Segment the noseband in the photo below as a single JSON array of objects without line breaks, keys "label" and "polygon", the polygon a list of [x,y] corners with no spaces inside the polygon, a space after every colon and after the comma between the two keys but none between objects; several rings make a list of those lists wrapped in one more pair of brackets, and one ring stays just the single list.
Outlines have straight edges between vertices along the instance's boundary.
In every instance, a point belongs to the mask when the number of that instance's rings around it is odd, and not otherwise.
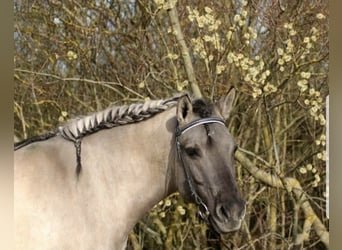
[{"label": "noseband", "polygon": [[219,118],[203,118],[191,122],[183,127],[181,127],[177,126],[175,134],[176,145],[178,156],[182,164],[185,171],[187,181],[191,194],[194,198],[195,201],[198,206],[202,206],[203,207],[205,211],[205,216],[199,209],[200,216],[207,222],[208,222],[208,218],[210,213],[207,206],[206,205],[195,189],[193,180],[189,166],[185,163],[179,139],[180,139],[180,136],[189,130],[200,125],[210,124],[213,123],[217,123],[222,125],[225,126],[225,121]]}]

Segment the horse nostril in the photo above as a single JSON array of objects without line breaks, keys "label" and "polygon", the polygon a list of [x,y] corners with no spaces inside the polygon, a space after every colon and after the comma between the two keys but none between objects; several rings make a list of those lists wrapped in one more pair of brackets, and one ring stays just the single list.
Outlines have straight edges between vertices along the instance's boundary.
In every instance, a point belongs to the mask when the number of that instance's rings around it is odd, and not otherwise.
[{"label": "horse nostril", "polygon": [[216,213],[218,218],[223,221],[230,220],[242,220],[245,214],[245,202],[242,206],[238,204],[229,205],[219,204],[217,205],[216,209]]},{"label": "horse nostril", "polygon": [[228,219],[229,221],[230,217],[230,212],[223,206],[225,205],[219,204],[216,209],[217,216],[222,220],[226,220]]}]

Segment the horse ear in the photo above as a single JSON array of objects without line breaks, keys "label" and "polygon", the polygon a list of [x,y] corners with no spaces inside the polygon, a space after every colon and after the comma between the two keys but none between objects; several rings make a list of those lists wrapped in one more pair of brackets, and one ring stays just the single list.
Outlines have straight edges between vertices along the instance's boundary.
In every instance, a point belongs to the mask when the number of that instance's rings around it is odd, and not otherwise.
[{"label": "horse ear", "polygon": [[193,116],[193,112],[192,105],[191,101],[188,95],[185,95],[181,97],[180,98],[177,105],[177,119],[180,125],[186,124],[187,123],[191,120]]},{"label": "horse ear", "polygon": [[219,101],[215,104],[218,108],[220,113],[225,120],[227,120],[229,117],[230,113],[232,109],[233,103],[235,98],[235,94],[236,92],[234,88],[231,88],[227,94],[226,96],[221,97]]}]

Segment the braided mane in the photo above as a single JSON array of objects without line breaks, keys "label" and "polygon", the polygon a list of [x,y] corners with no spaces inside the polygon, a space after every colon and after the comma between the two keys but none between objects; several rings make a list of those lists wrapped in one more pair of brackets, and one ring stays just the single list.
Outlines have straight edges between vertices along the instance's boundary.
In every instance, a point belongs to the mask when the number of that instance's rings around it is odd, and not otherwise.
[{"label": "braided mane", "polygon": [[71,120],[63,126],[59,127],[59,132],[64,138],[69,140],[74,141],[88,135],[103,129],[113,128],[114,127],[138,122],[149,118],[163,111],[168,109],[176,104],[180,96],[177,96],[172,98],[163,100],[155,100],[143,103],[111,107],[93,114],[76,119]]}]

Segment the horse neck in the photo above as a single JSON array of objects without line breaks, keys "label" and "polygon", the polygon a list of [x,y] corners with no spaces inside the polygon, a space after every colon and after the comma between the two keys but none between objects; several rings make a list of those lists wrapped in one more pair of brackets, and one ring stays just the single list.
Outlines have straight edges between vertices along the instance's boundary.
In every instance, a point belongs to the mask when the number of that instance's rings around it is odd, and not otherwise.
[{"label": "horse neck", "polygon": [[[127,230],[130,231],[137,221],[158,202],[169,194],[175,191],[173,178],[174,174],[173,170],[175,161],[174,142],[174,133],[176,125],[175,108],[162,112],[147,120],[132,124],[101,131],[85,139],[82,152],[85,152],[83,159],[86,165],[86,157],[96,157],[101,161],[101,165],[105,170],[106,175],[101,173],[95,169],[98,180],[96,185],[102,185],[102,192],[111,192],[111,201],[114,205],[116,220],[120,219],[128,221]],[[82,171],[87,171],[87,168],[93,168],[93,166],[84,166]]]}]

